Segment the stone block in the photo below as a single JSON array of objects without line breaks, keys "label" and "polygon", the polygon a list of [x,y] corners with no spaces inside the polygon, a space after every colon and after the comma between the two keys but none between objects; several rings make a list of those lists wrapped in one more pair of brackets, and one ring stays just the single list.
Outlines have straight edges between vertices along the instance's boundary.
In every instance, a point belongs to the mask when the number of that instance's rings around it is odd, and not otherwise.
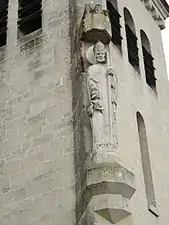
[{"label": "stone block", "polygon": [[27,188],[27,197],[33,197],[47,192],[52,190],[53,188],[53,180],[54,179],[51,178],[47,179],[37,183],[28,185]]},{"label": "stone block", "polygon": [[11,191],[5,194],[4,195],[4,202],[3,200],[4,205],[12,204],[16,202],[24,200],[26,197],[26,188],[22,188],[20,189],[15,191]]},{"label": "stone block", "polygon": [[129,200],[120,195],[115,195],[106,194],[102,195],[94,196],[92,200],[93,207],[95,212],[96,212],[107,220],[111,223],[115,224],[124,218],[129,216],[131,213],[129,204]]},{"label": "stone block", "polygon": [[75,184],[74,170],[73,166],[72,168],[61,169],[54,172],[54,179],[53,177],[54,182],[53,182],[54,184],[54,188],[61,188],[71,186]]},{"label": "stone block", "polygon": [[53,139],[52,133],[50,134],[45,134],[33,139],[33,146],[42,145],[40,144],[48,142]]},{"label": "stone block", "polygon": [[86,6],[82,22],[82,40],[84,40],[90,42],[96,42],[100,40],[101,41],[105,44],[108,44],[111,40],[111,27],[107,11],[102,9],[100,5],[94,5],[96,6],[92,8],[91,5],[86,5]]},{"label": "stone block", "polygon": [[133,173],[124,168],[119,165],[112,166],[108,165],[109,166],[105,166],[93,169],[88,171],[87,174],[87,188],[91,189],[90,190],[90,193],[97,191],[99,193],[107,193],[120,194],[125,197],[129,199],[132,197],[135,192],[135,177]]},{"label": "stone block", "polygon": [[100,222],[103,221],[105,225],[110,224],[115,224],[131,215],[130,204],[129,200],[124,197],[120,195],[102,194],[104,195],[98,195],[93,197],[89,203],[85,211],[78,222],[78,225],[89,225],[104,224]]}]

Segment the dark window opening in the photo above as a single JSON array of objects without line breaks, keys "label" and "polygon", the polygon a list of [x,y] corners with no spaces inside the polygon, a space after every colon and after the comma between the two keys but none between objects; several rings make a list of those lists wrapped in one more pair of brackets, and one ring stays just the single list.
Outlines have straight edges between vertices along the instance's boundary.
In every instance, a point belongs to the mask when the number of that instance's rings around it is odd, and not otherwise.
[{"label": "dark window opening", "polygon": [[155,73],[155,69],[153,63],[154,58],[151,55],[144,47],[143,45],[142,47],[143,51],[144,67],[145,65],[146,80],[147,84],[154,89],[156,88],[156,82]]},{"label": "dark window opening", "polygon": [[136,115],[137,120],[137,124],[139,139],[140,148],[141,154],[141,158],[143,171],[145,188],[147,201],[149,211],[155,215],[157,217],[159,216],[159,212],[157,206],[157,204],[155,198],[155,193],[154,189],[152,173],[151,168],[149,151],[148,147],[148,143],[147,138],[146,129],[143,117],[142,116],[138,111]]},{"label": "dark window opening", "polygon": [[156,81],[155,74],[154,59],[151,53],[151,48],[150,43],[147,37],[147,36],[143,30],[140,31],[141,35],[142,47],[143,55],[144,65],[145,69],[146,81],[149,86],[154,90],[156,90]]},{"label": "dark window opening", "polygon": [[126,36],[128,52],[128,59],[131,65],[139,72],[139,58],[138,54],[137,39],[135,32],[135,27],[133,19],[129,11],[125,8],[124,9],[124,14],[125,24]]},{"label": "dark window opening", "polygon": [[130,28],[127,24],[125,24],[126,30],[127,43],[128,51],[129,62],[131,63],[133,67],[139,67],[139,62],[138,51],[137,42],[137,38]]},{"label": "dark window opening", "polygon": [[19,17],[18,25],[20,32],[24,35],[28,34],[32,32],[40,29],[41,27],[42,29],[42,4],[41,0],[20,0],[19,5],[18,15]]},{"label": "dark window opening", "polygon": [[107,1],[107,8],[109,13],[109,17],[111,25],[112,35],[112,41],[116,46],[121,47],[121,40],[122,42],[121,32],[120,17],[121,17],[119,13],[118,14],[117,5],[116,6],[116,7],[111,3],[112,2]]},{"label": "dark window opening", "polygon": [[8,8],[8,0],[1,0],[0,3],[0,47],[4,46],[5,44],[6,46],[7,34],[7,24]]}]

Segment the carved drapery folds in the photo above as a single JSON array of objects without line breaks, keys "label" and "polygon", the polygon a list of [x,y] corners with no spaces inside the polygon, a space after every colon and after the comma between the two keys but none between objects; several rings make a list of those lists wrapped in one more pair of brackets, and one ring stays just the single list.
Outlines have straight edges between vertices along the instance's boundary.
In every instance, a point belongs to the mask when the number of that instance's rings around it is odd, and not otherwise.
[{"label": "carved drapery folds", "polygon": [[112,140],[110,141],[113,143],[114,147],[114,149],[117,149],[118,145],[117,132],[117,128],[116,119],[117,109],[118,93],[118,80],[116,75],[113,69],[111,68],[107,70],[107,73],[110,84],[110,102],[111,118],[111,127],[110,125],[111,132],[110,130]]},{"label": "carved drapery folds", "polygon": [[94,63],[88,67],[87,79],[87,83],[89,96],[89,106],[87,107],[88,115],[90,116],[92,132],[93,136],[93,146],[100,143],[104,143],[106,139],[105,135],[106,135],[105,115],[106,113],[106,100],[107,99],[103,98],[107,96],[106,90],[107,86],[106,79],[106,52],[104,44],[100,41],[98,41],[93,48],[94,58]]},{"label": "carved drapery folds", "polygon": [[[89,105],[87,108],[87,112],[90,117],[93,137],[93,151],[97,151],[99,145],[100,151],[102,147],[105,150],[105,144],[109,143],[112,148],[112,150],[116,150],[118,145],[117,137],[116,122],[117,100],[117,92],[118,84],[117,77],[114,72],[112,68],[108,68],[107,63],[107,56],[106,49],[104,45],[100,40],[92,47],[93,51],[93,63],[88,67],[87,72],[87,81],[89,100]],[[109,117],[110,113],[112,115],[110,120]],[[89,54],[85,54],[90,58]]]}]

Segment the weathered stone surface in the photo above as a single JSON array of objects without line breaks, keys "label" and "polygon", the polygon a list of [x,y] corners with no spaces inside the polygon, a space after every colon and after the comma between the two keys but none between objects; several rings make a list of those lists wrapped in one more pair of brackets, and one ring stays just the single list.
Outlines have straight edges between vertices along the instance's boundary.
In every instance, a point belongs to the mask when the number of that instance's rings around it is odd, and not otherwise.
[{"label": "weathered stone surface", "polygon": [[[120,194],[124,196],[129,199],[132,197],[135,191],[135,177],[133,173],[124,168],[119,165],[109,166],[110,165],[105,166],[93,169],[87,172],[87,186],[89,189],[93,189],[95,187],[98,193],[104,192],[105,193],[109,193]],[[101,188],[99,191],[99,186],[101,186]]]},{"label": "weathered stone surface", "polygon": [[[75,186],[74,157],[73,153],[74,149],[72,118],[72,92],[71,69],[71,51],[69,30],[70,26],[69,19],[69,2],[65,0],[61,2],[47,1],[43,1],[43,28],[37,31],[17,39],[18,2],[14,0],[10,2],[8,17],[8,40],[7,47],[0,50],[5,53],[5,59],[0,65],[0,170],[0,225],[19,225],[23,224],[27,225],[62,224],[75,224],[75,203],[76,199]],[[1,61],[3,56],[1,53],[0,57]]]},{"label": "weathered stone surface", "polygon": [[109,22],[108,13],[106,10],[103,10],[101,4],[92,4],[94,5],[94,9],[89,3],[88,5],[86,5],[84,14],[82,22],[82,39],[89,42],[94,42],[101,41],[105,44],[107,44],[110,42],[111,38],[111,27]]},{"label": "weathered stone surface", "polygon": [[129,200],[128,200],[123,197],[122,196],[105,194],[106,195],[100,195],[93,197],[92,202],[93,200],[93,207],[95,212],[96,212],[111,223],[115,224],[124,218],[132,214],[129,208]]},{"label": "weathered stone surface", "polygon": [[[84,0],[42,0],[42,29],[20,38],[17,26],[19,5],[17,0],[10,0],[8,16],[7,45],[0,49],[0,225],[7,225],[104,225],[119,224],[117,225],[148,224],[153,225],[157,222],[163,225],[168,225],[169,191],[168,179],[169,113],[168,99],[169,93],[161,38],[157,24],[162,28],[164,27],[163,20],[168,14],[158,0],[152,2],[158,3],[155,12],[152,7],[148,7],[149,11],[144,7],[147,1],[129,0],[118,1],[118,6],[121,17],[120,21],[123,40],[122,43],[121,52],[111,42],[111,32],[105,0],[95,1],[103,6],[100,13],[92,12],[86,13],[80,28],[78,26],[84,15],[85,5],[91,2]],[[108,141],[93,147],[91,123],[86,111],[89,100],[87,88],[87,69],[91,62],[85,62],[83,53],[99,40],[104,43],[107,54],[107,65],[113,69],[118,78],[118,104],[114,111],[117,115],[118,148]],[[152,205],[147,206],[135,115],[136,111],[140,111],[144,116],[147,132],[156,200],[159,211]],[[128,62],[123,13],[124,6],[128,8],[134,19],[138,41],[141,77]],[[155,61],[157,84],[157,95],[146,85],[139,33],[141,29],[145,30],[151,42],[152,50]],[[161,7],[162,16],[155,15]],[[150,211],[159,216],[158,220]],[[134,185],[134,173],[136,185]]]}]

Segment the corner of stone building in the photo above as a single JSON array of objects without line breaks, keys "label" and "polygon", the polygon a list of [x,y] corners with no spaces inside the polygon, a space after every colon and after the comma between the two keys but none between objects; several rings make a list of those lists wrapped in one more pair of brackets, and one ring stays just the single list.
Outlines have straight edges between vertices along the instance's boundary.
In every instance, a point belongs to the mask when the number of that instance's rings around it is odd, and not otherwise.
[{"label": "corner of stone building", "polygon": [[5,58],[0,64],[0,128],[0,181],[0,212],[0,225],[19,224],[74,224],[75,218],[74,206],[75,202],[74,160],[72,114],[72,89],[70,65],[70,36],[68,32],[70,26],[69,19],[69,4],[68,0],[58,1],[48,1],[44,0],[42,5],[43,17],[43,29],[36,31],[21,38],[17,37],[17,1],[10,1],[11,6],[9,10],[9,14],[8,21],[9,25],[8,32],[8,42],[5,51]]}]

